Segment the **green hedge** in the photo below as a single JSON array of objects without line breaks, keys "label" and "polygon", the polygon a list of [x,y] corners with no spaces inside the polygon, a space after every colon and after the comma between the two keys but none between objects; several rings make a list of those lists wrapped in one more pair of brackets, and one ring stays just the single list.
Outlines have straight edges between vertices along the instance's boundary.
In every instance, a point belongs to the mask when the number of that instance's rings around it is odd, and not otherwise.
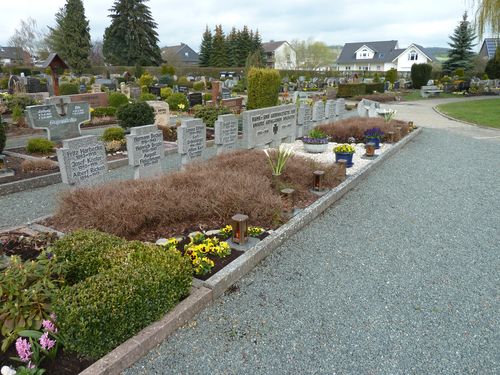
[{"label": "green hedge", "polygon": [[79,282],[61,289],[53,303],[53,309],[58,317],[58,326],[65,339],[65,348],[78,354],[97,359],[110,351],[151,323],[159,319],[190,293],[192,267],[189,259],[177,252],[154,245],[136,241],[130,242],[99,232],[81,231],[75,235],[69,234],[70,239],[63,238],[64,243],[58,245],[58,260],[71,264],[75,263],[73,274]]},{"label": "green hedge", "polygon": [[78,84],[68,83],[64,83],[60,85],[60,95],[72,95],[79,94],[79,86]]},{"label": "green hedge", "polygon": [[365,84],[366,90],[365,94],[372,94],[375,92],[380,93],[384,93],[384,83],[371,83],[369,84]]},{"label": "green hedge", "polygon": [[338,86],[337,97],[342,98],[351,97],[369,94],[373,94],[375,91],[380,93],[384,93],[384,83],[374,83],[368,84],[362,83],[360,84],[339,84]]},{"label": "green hedge", "polygon": [[412,65],[411,70],[411,77],[414,90],[415,89],[419,89],[423,86],[425,86],[431,77],[432,69],[432,65],[423,63],[425,64],[416,64]]},{"label": "green hedge", "polygon": [[105,117],[109,116],[111,117],[116,115],[116,108],[111,106],[107,106],[109,107],[97,107],[93,109],[92,116],[95,117]]},{"label": "green hedge", "polygon": [[276,106],[279,102],[279,91],[281,84],[281,78],[278,70],[262,68],[254,68],[254,67],[249,70],[247,77],[248,83],[248,92],[247,109],[255,109]]},{"label": "green hedge", "polygon": [[145,102],[135,102],[123,105],[118,108],[116,114],[117,120],[119,125],[124,128],[128,128],[138,126],[153,124],[155,120],[155,116],[154,109]]}]

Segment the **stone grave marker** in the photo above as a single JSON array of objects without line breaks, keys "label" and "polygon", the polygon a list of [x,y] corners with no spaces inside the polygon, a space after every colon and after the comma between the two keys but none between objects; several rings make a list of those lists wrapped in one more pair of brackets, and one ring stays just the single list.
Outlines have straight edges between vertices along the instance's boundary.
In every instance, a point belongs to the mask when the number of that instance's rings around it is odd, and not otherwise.
[{"label": "stone grave marker", "polygon": [[206,127],[201,119],[183,119],[181,122],[181,126],[177,128],[177,134],[178,152],[181,156],[182,169],[193,160],[201,159],[206,146]]},{"label": "stone grave marker", "polygon": [[63,140],[63,147],[57,150],[57,155],[63,183],[71,185],[78,185],[87,184],[93,182],[101,182],[107,171],[107,165],[106,154],[103,142],[99,142],[96,135],[85,136]]},{"label": "stone grave marker", "polygon": [[312,117],[314,122],[321,122],[325,120],[325,106],[323,102],[324,101],[319,100],[314,103],[312,113]]},{"label": "stone grave marker", "polygon": [[165,151],[162,132],[158,129],[156,125],[145,125],[147,126],[133,127],[130,129],[131,134],[126,136],[127,142],[127,150],[129,165],[134,166],[134,178],[136,179],[153,176],[162,173],[162,167],[161,163],[165,156]]},{"label": "stone grave marker", "polygon": [[190,93],[188,96],[189,106],[192,107],[196,105],[202,105],[203,103],[203,97],[201,92],[197,92],[193,93]]},{"label": "stone grave marker", "polygon": [[77,137],[81,135],[80,127],[82,123],[90,120],[90,107],[88,103],[65,103],[62,101],[57,107],[53,104],[30,106],[26,108],[27,117],[29,126],[34,129],[43,129],[47,131],[47,138],[50,140],[59,140]]},{"label": "stone grave marker", "polygon": [[178,86],[178,92],[181,93],[186,94],[187,96],[187,94],[189,90],[190,89],[186,86]]},{"label": "stone grave marker", "polygon": [[161,87],[157,86],[150,86],[148,89],[150,93],[156,96],[156,97],[160,97],[161,93]]},{"label": "stone grave marker", "polygon": [[296,137],[302,137],[307,135],[311,129],[313,124],[312,117],[312,107],[306,103],[300,103],[298,112],[297,121],[297,128]]},{"label": "stone grave marker", "polygon": [[140,97],[141,93],[141,88],[136,86],[132,86],[129,88],[130,94],[130,98],[134,99],[138,99]]},{"label": "stone grave marker", "polygon": [[101,84],[95,84],[95,83],[91,85],[91,93],[100,93],[102,92],[101,88]]},{"label": "stone grave marker", "polygon": [[295,104],[289,104],[278,106],[265,108],[246,111],[242,113],[243,121],[244,144],[247,149],[257,148],[262,148],[268,146],[273,147],[277,147],[283,142],[294,142],[296,135],[296,118],[297,112]]},{"label": "stone grave marker", "polygon": [[231,90],[225,87],[222,87],[221,91],[222,99],[230,99],[231,97]]},{"label": "stone grave marker", "polygon": [[215,139],[215,143],[217,147],[217,153],[218,155],[222,153],[232,151],[237,149],[238,145],[238,120],[236,116],[232,114],[228,114],[226,115],[219,115],[214,125]]},{"label": "stone grave marker", "polygon": [[345,100],[344,98],[340,98],[335,101],[335,107],[334,112],[335,110],[335,115],[339,117],[341,119],[344,115],[346,113]]},{"label": "stone grave marker", "polygon": [[328,119],[332,120],[335,119],[336,114],[335,113],[335,101],[333,100],[327,100],[325,104],[325,118]]},{"label": "stone grave marker", "polygon": [[155,113],[155,122],[154,124],[158,126],[168,126],[170,121],[170,117],[169,106],[165,101],[146,101],[146,103],[152,107],[154,109]]}]

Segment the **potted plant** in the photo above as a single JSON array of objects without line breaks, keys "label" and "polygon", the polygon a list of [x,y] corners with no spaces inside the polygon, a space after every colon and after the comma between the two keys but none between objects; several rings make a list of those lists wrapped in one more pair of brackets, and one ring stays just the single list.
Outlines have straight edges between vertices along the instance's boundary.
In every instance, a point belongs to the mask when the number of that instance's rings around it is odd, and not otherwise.
[{"label": "potted plant", "polygon": [[375,145],[375,149],[379,149],[380,147],[380,142],[384,134],[384,133],[380,128],[376,127],[369,129],[364,132],[365,139],[365,143],[374,143]]},{"label": "potted plant", "polygon": [[353,166],[352,158],[354,153],[356,152],[355,147],[348,144],[342,144],[335,147],[334,147],[333,151],[334,151],[336,157],[336,161],[342,159],[346,160],[346,167],[348,168]]},{"label": "potted plant", "polygon": [[329,137],[319,129],[314,129],[309,132],[308,136],[303,137],[302,140],[305,151],[309,153],[321,153],[327,150]]}]

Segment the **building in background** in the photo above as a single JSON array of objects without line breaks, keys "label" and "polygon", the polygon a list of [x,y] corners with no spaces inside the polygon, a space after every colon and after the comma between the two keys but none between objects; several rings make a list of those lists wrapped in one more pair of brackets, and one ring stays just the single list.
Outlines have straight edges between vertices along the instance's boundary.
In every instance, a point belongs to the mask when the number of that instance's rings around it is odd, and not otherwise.
[{"label": "building in background", "polygon": [[30,54],[19,47],[0,47],[0,65],[32,65],[33,62]]},{"label": "building in background", "polygon": [[197,52],[196,52],[186,44],[182,43],[180,45],[163,47],[161,51],[162,58],[167,64],[174,65],[199,66],[199,56]]},{"label": "building in background", "polygon": [[266,62],[266,66],[270,68],[278,69],[283,70],[289,70],[296,69],[297,65],[297,59],[295,50],[292,47],[287,41],[271,41],[262,44],[265,54]]},{"label": "building in background", "polygon": [[479,54],[482,57],[488,60],[489,60],[495,57],[496,50],[500,45],[500,38],[485,38],[481,47]]}]

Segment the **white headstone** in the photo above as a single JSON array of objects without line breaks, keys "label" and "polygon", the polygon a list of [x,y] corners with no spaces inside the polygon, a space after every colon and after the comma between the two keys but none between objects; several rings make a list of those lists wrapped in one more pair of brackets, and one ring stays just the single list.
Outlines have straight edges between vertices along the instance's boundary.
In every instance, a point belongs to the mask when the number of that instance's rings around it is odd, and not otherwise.
[{"label": "white headstone", "polygon": [[232,114],[225,115],[219,115],[214,125],[215,139],[215,143],[217,147],[217,154],[236,150],[238,146],[238,120],[236,116]]},{"label": "white headstone", "polygon": [[155,113],[155,125],[164,126],[168,126],[170,121],[170,117],[169,106],[165,101],[147,101],[148,106],[149,105],[154,109]]},{"label": "white headstone", "polygon": [[315,102],[313,106],[312,117],[314,122],[321,122],[325,120],[325,107],[324,102],[320,100]]},{"label": "white headstone", "polygon": [[105,148],[103,143],[98,141],[96,135],[89,135],[71,139],[63,140],[63,147],[57,150],[57,155],[63,183],[73,185],[87,184],[93,182],[100,182],[107,171],[107,164]]},{"label": "white headstone", "polygon": [[333,120],[335,117],[335,101],[333,100],[327,100],[325,104],[325,118]]},{"label": "white headstone", "polygon": [[136,179],[153,176],[162,173],[162,167],[161,163],[165,156],[165,149],[163,143],[163,136],[161,131],[154,125],[145,125],[147,126],[132,127],[129,135],[126,136],[127,140],[127,150],[129,165],[134,166],[134,178]]},{"label": "white headstone", "polygon": [[345,100],[344,98],[340,98],[335,101],[335,115],[341,118],[342,118],[346,111],[345,104]]},{"label": "white headstone", "polygon": [[311,129],[313,125],[312,116],[312,108],[309,104],[305,103],[300,103],[298,112],[297,121],[297,130],[296,137],[302,137],[308,134]]},{"label": "white headstone", "polygon": [[193,119],[185,120],[185,119],[181,121],[181,126],[177,128],[177,134],[178,152],[181,156],[181,163],[183,167],[194,160],[201,159],[206,146],[206,127],[201,119]]},{"label": "white headstone", "polygon": [[92,84],[91,87],[91,93],[101,93],[102,89],[101,91],[101,84]]},{"label": "white headstone", "polygon": [[267,147],[265,146],[277,147],[283,142],[294,142],[296,135],[296,120],[297,110],[295,104],[289,104],[278,106],[265,108],[246,111],[242,113],[243,121],[243,125],[244,143],[246,148],[251,149],[257,147]]}]

